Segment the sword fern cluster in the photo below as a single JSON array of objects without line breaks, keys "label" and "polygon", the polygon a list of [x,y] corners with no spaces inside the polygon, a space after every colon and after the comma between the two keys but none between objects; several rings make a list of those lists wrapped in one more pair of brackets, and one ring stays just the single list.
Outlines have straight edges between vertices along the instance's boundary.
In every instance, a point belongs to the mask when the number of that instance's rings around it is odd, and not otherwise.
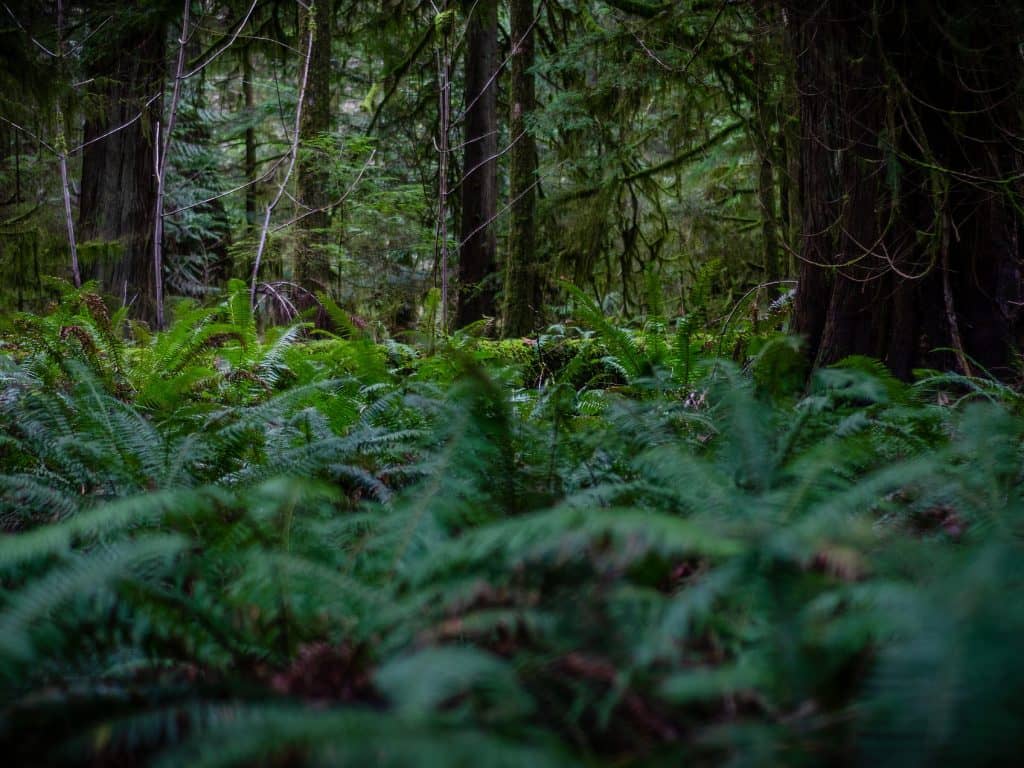
[{"label": "sword fern cluster", "polygon": [[751,371],[701,357],[688,329],[650,323],[640,332],[617,328],[589,309],[590,334],[559,329],[510,356],[492,342],[457,337],[433,353],[356,338],[311,337],[303,327],[258,334],[242,286],[220,307],[181,306],[171,329],[150,337],[108,314],[87,288],[70,294],[49,316],[21,319],[0,368],[0,679],[2,752],[21,764],[509,766],[735,764],[1010,764],[1016,757],[1024,668],[1016,649],[1024,627],[1021,472],[1019,397],[989,382],[927,375],[907,386],[860,358],[817,373],[807,390],[780,390],[768,374],[789,343],[767,344]]}]

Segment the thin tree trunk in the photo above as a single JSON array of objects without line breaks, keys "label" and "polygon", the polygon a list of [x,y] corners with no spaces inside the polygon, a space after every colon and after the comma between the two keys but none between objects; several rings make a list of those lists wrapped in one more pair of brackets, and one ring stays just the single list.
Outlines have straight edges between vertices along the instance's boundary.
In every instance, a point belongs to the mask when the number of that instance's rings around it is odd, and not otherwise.
[{"label": "thin tree trunk", "polygon": [[244,102],[247,124],[244,137],[245,145],[244,167],[246,179],[249,183],[245,191],[245,218],[247,231],[252,232],[257,225],[256,188],[255,184],[257,164],[256,132],[254,123],[255,107],[255,101],[253,80],[254,76],[251,46],[247,44],[242,52]]},{"label": "thin tree trunk", "polygon": [[783,241],[787,253],[786,270],[788,275],[793,276],[799,274],[796,254],[800,248],[801,212],[799,193],[800,161],[800,104],[796,78],[796,57],[792,49],[792,37],[782,25],[777,40],[782,52],[782,89],[780,98],[779,137],[779,165],[780,223]]},{"label": "thin tree trunk", "polygon": [[783,276],[781,263],[775,200],[776,194],[775,178],[773,168],[773,164],[769,156],[766,154],[761,157],[758,178],[758,190],[757,194],[762,220],[762,239],[764,255],[764,277],[766,282],[772,282],[780,280]]},{"label": "thin tree trunk", "polygon": [[[297,165],[296,194],[302,209],[297,211],[297,215],[307,214],[297,223],[296,280],[301,290],[295,305],[303,310],[316,305],[316,294],[328,292],[331,284],[331,267],[328,248],[329,206],[331,200],[328,167],[330,161],[321,148],[314,148],[313,141],[331,130],[331,48],[333,15],[330,0],[317,0],[308,12],[313,14],[314,33],[307,85],[300,129],[301,146]],[[326,318],[320,317],[317,322],[322,323]]]},{"label": "thin tree trunk", "polygon": [[480,0],[469,4],[471,15],[468,22],[464,96],[466,105],[461,196],[462,207],[459,262],[459,288],[456,325],[463,326],[488,316],[494,316],[496,311],[496,286],[494,281],[497,262],[497,241],[494,224],[497,214],[497,84],[495,74],[498,63],[498,9],[496,0]]},{"label": "thin tree trunk", "polygon": [[[71,201],[69,176],[67,163],[68,147],[66,133],[65,120],[63,108],[57,107],[57,148],[60,154],[58,160],[61,179],[62,198],[64,204],[65,224],[68,237],[73,284],[76,288],[80,288],[82,283],[73,212]],[[65,68],[64,9],[62,0],[58,0],[57,7],[58,69],[63,78]]]},{"label": "thin tree trunk", "polygon": [[186,49],[189,33],[190,5],[192,0],[185,0],[183,10],[171,99],[162,141],[160,132],[161,122],[157,121],[155,142],[157,154],[155,159],[156,179],[157,186],[154,217],[153,256],[155,319],[156,328],[161,330],[164,326],[163,250],[164,193],[169,154],[173,139],[173,135],[177,120],[177,113],[180,101]]},{"label": "thin tree trunk", "polygon": [[761,218],[764,277],[765,282],[775,282],[783,278],[780,254],[778,217],[777,213],[774,150],[778,133],[777,104],[771,59],[776,41],[775,29],[776,25],[773,9],[759,5],[757,12],[757,23],[752,51],[755,88],[754,123],[752,133],[759,160],[757,195]]},{"label": "thin tree trunk", "polygon": [[[62,151],[59,160],[66,228],[68,237],[70,253],[73,284],[78,289],[82,283],[72,207],[70,195],[70,187],[67,166],[67,152]],[[63,115],[59,113],[57,118],[63,122]],[[64,140],[63,131],[60,138]],[[62,140],[61,145],[65,145]]]},{"label": "thin tree trunk", "polygon": [[510,33],[514,50],[511,59],[511,97],[510,136],[518,139],[510,150],[510,199],[512,203],[505,286],[504,335],[509,336],[525,335],[533,331],[539,323],[542,311],[540,272],[536,251],[536,193],[537,159],[535,139],[528,127],[530,116],[536,106],[535,82],[532,70],[535,58],[534,31],[534,0],[510,0]]}]

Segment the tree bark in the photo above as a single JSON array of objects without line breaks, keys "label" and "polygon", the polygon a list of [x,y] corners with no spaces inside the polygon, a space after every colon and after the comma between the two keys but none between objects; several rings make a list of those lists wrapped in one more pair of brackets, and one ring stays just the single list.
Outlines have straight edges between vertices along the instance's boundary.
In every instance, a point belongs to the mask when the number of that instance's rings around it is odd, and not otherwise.
[{"label": "tree bark", "polygon": [[[80,240],[113,243],[113,248],[89,248],[98,255],[88,267],[90,276],[99,281],[102,290],[131,305],[134,316],[152,323],[156,316],[155,291],[152,252],[156,198],[155,153],[152,130],[160,115],[165,66],[165,21],[144,26],[125,25],[117,36],[87,58],[88,102],[98,107],[85,118],[80,203]],[[141,111],[142,117],[117,131],[135,118]]]},{"label": "tree bark", "polygon": [[[761,216],[764,276],[766,282],[778,282],[783,276],[778,234],[775,197],[777,193],[772,159],[766,154],[760,158],[759,165],[757,195]],[[775,288],[771,293],[778,293]]]},{"label": "tree bark", "polygon": [[258,216],[256,202],[257,189],[255,184],[257,165],[256,131],[254,122],[256,105],[254,91],[254,73],[252,61],[252,44],[246,44],[242,51],[243,81],[243,93],[247,125],[244,136],[245,148],[245,156],[244,163],[246,179],[249,184],[245,191],[245,210],[246,232],[253,232],[258,226]]},{"label": "tree bark", "polygon": [[1014,372],[1022,298],[1022,191],[1021,102],[1024,70],[1016,45],[1024,28],[1024,12],[996,3],[965,5],[948,0],[932,0],[871,6],[834,0],[789,2],[788,23],[797,57],[797,80],[801,113],[800,193],[803,228],[795,322],[817,364],[828,364],[855,353],[882,358],[900,377],[909,378],[916,367],[957,368],[966,373],[988,372],[1005,377]]},{"label": "tree bark", "polygon": [[532,70],[535,58],[534,27],[534,0],[510,0],[510,35],[514,48],[511,60],[511,96],[510,141],[514,142],[510,154],[510,195],[511,215],[505,286],[504,335],[509,336],[525,335],[536,329],[541,317],[541,266],[538,262],[535,245],[536,229],[535,211],[536,205],[537,157],[535,140],[528,126],[530,117],[536,106],[535,82]]},{"label": "tree bark", "polygon": [[[784,277],[780,255],[779,226],[776,201],[776,162],[775,151],[781,131],[778,118],[779,98],[775,82],[774,54],[777,43],[777,20],[772,8],[758,3],[756,7],[756,25],[752,49],[755,96],[753,108],[753,124],[749,133],[753,141],[759,162],[757,197],[761,218],[764,275],[765,282],[776,282]],[[777,286],[769,288],[769,296],[778,293]]]},{"label": "tree bark", "polygon": [[466,107],[461,195],[461,222],[459,262],[459,291],[455,325],[462,326],[496,314],[496,287],[494,277],[497,261],[497,241],[494,226],[497,210],[497,129],[498,8],[496,0],[480,0],[468,5],[471,14],[468,22],[464,94]]},{"label": "tree bark", "polygon": [[[296,189],[298,201],[306,207],[296,211],[297,216],[312,211],[297,223],[297,237],[295,278],[300,290],[295,306],[303,310],[316,305],[315,295],[329,292],[331,281],[331,266],[328,248],[330,189],[329,158],[321,147],[315,146],[315,140],[331,130],[331,49],[333,16],[331,0],[316,0],[312,10],[315,30],[300,130],[301,147],[297,167]],[[308,17],[304,14],[300,29],[307,30]],[[318,324],[327,318],[319,313]]]},{"label": "tree bark", "polygon": [[799,191],[800,165],[800,106],[796,77],[796,56],[792,48],[792,37],[781,21],[777,41],[781,47],[781,84],[778,148],[778,164],[780,207],[780,229],[786,253],[784,266],[787,275],[792,277],[798,275],[798,261],[796,257],[801,243],[800,234],[802,230]]}]

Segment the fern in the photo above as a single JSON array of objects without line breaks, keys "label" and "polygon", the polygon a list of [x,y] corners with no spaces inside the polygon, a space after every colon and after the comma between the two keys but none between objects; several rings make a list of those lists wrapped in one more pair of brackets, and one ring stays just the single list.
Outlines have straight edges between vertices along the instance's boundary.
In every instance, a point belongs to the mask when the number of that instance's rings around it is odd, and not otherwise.
[{"label": "fern", "polygon": [[1015,648],[1024,615],[1010,599],[1021,583],[1023,425],[1017,394],[991,382],[930,374],[911,386],[894,379],[876,362],[856,357],[797,383],[795,342],[779,336],[752,341],[750,364],[706,358],[706,333],[652,315],[641,328],[621,328],[583,295],[570,294],[585,328],[553,327],[535,346],[433,332],[432,346],[380,345],[350,328],[347,339],[296,326],[259,333],[242,286],[235,284],[217,304],[180,304],[170,329],[125,341],[123,317],[105,317],[85,293],[69,292],[51,317],[28,319],[0,364],[0,663],[5,703],[0,715],[0,743],[16,762],[75,765],[128,759],[154,764],[665,765],[788,760],[1012,764],[1022,672]]}]

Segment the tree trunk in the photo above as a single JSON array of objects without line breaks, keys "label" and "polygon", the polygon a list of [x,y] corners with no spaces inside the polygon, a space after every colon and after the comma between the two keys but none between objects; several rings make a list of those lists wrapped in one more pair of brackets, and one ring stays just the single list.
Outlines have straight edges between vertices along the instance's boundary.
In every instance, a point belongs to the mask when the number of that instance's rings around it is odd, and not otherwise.
[{"label": "tree trunk", "polygon": [[255,120],[254,72],[252,61],[252,44],[246,44],[242,52],[243,78],[243,93],[247,125],[244,136],[245,148],[244,166],[246,179],[249,184],[245,191],[245,211],[246,231],[250,233],[256,231],[259,225],[256,201],[257,185],[255,184],[257,165],[257,156]]},{"label": "tree trunk", "polygon": [[466,107],[461,198],[462,207],[459,261],[459,288],[456,325],[463,326],[488,316],[494,316],[496,308],[496,288],[494,281],[497,257],[496,236],[494,226],[497,210],[497,117],[498,16],[496,0],[480,0],[469,6],[471,14],[468,23],[464,95]]},{"label": "tree trunk", "polygon": [[[775,282],[783,278],[777,223],[775,196],[776,188],[773,164],[769,156],[765,154],[760,158],[759,165],[757,196],[761,215],[764,276],[765,282]],[[779,293],[778,286],[770,286],[770,294]]]},{"label": "tree trunk", "polygon": [[[331,269],[328,246],[330,190],[329,157],[322,148],[315,146],[315,140],[331,130],[331,48],[333,15],[331,0],[317,0],[312,9],[315,32],[300,130],[301,147],[297,167],[297,198],[302,206],[295,213],[303,219],[298,222],[295,277],[300,290],[296,305],[302,310],[316,305],[315,294],[328,292],[331,284]],[[307,15],[303,14],[302,31],[308,30]],[[318,314],[318,324],[326,320],[322,312]]]},{"label": "tree trunk", "polygon": [[511,64],[511,96],[510,141],[514,142],[510,153],[510,193],[511,215],[505,286],[504,332],[506,336],[526,335],[535,329],[541,317],[541,296],[540,265],[537,260],[535,244],[535,221],[537,162],[535,141],[528,127],[529,116],[536,107],[535,83],[532,71],[535,57],[534,34],[534,0],[510,0],[510,35],[514,48]]},{"label": "tree trunk", "polygon": [[[755,99],[750,133],[758,157],[759,167],[757,187],[757,197],[761,218],[764,277],[765,282],[775,282],[784,277],[780,255],[779,226],[776,202],[776,186],[775,151],[781,131],[779,124],[779,98],[774,78],[778,28],[776,16],[771,9],[759,3],[756,7],[756,26],[752,50]],[[778,286],[769,286],[769,296],[779,292]]]},{"label": "tree trunk", "polygon": [[[164,58],[166,29],[163,22],[146,26],[124,26],[118,36],[87,57],[88,102],[97,106],[85,119],[80,202],[80,235],[85,251],[96,255],[88,269],[91,277],[98,280],[102,290],[132,306],[133,315],[152,323],[156,315],[152,247],[156,198],[154,126],[160,114],[165,65]],[[85,248],[85,241],[103,241],[114,246]]]},{"label": "tree trunk", "polygon": [[780,207],[780,229],[787,256],[784,265],[787,276],[794,277],[799,273],[797,255],[801,242],[801,210],[799,194],[800,162],[800,106],[796,77],[796,56],[792,48],[792,38],[781,22],[777,41],[781,48],[781,89],[779,110],[778,163]]},{"label": "tree trunk", "polygon": [[883,358],[897,375],[908,379],[915,367],[955,367],[966,373],[990,372],[1003,377],[1013,372],[1022,297],[1021,174],[1021,85],[1024,73],[1016,42],[1024,28],[1024,12],[998,3],[964,5],[950,0],[921,0],[875,7],[832,0],[790,2],[788,23],[797,57],[797,80],[801,112],[800,183],[803,234],[795,323],[817,364],[828,364],[855,353]]}]

